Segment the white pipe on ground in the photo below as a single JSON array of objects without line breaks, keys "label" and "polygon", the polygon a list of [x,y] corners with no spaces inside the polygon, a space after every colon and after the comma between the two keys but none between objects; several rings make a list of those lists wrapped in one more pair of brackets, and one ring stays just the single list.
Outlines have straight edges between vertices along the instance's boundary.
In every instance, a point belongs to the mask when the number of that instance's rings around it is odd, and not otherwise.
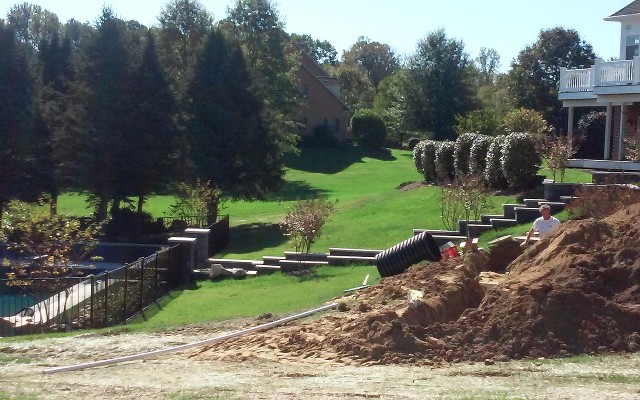
[{"label": "white pipe on ground", "polygon": [[337,307],[338,303],[332,303],[327,305],[274,321],[213,338],[160,350],[98,361],[74,365],[62,367],[49,368],[44,370],[43,373],[49,374],[79,370],[135,360],[157,356],[173,352],[176,352],[215,343],[247,334],[272,328],[319,312],[328,310]]}]

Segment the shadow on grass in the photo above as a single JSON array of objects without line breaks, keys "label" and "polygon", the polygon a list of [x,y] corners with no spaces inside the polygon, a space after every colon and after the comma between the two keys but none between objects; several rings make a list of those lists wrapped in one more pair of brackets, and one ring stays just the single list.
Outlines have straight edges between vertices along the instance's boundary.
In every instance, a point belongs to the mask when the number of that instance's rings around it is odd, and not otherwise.
[{"label": "shadow on grass", "polygon": [[299,154],[295,156],[291,155],[287,157],[286,162],[287,167],[298,170],[309,172],[329,174],[334,174],[342,171],[355,163],[361,163],[363,157],[371,158],[382,161],[394,161],[398,159],[393,156],[390,150],[385,148],[370,150],[345,145],[340,147],[332,148],[302,148]]},{"label": "shadow on grass", "polygon": [[268,197],[269,200],[277,200],[282,201],[301,200],[316,197],[329,194],[326,190],[315,188],[308,184],[306,181],[297,181],[287,181],[281,190],[273,194]]},{"label": "shadow on grass", "polygon": [[253,224],[247,224],[231,227],[230,232],[230,243],[225,249],[225,253],[234,253],[239,254],[256,252],[267,248],[279,246],[287,241],[278,224],[268,223],[255,223]]},{"label": "shadow on grass", "polygon": [[335,148],[301,148],[299,155],[292,155],[287,157],[286,162],[287,167],[298,170],[315,173],[334,174],[340,172],[352,165],[356,163],[362,162],[363,152],[355,147],[347,146],[342,146]]}]

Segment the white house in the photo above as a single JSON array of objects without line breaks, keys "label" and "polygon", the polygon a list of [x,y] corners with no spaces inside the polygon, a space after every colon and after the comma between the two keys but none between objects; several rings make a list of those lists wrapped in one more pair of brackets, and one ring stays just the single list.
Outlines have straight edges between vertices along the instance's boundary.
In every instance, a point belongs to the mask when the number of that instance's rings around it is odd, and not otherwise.
[{"label": "white house", "polygon": [[560,75],[559,98],[568,109],[569,115],[568,135],[571,139],[573,132],[574,110],[577,107],[590,107],[599,106],[606,107],[607,124],[604,134],[604,147],[603,160],[573,160],[571,166],[577,167],[628,170],[640,171],[640,164],[624,160],[625,149],[629,142],[640,144],[640,0],[636,0],[604,20],[608,21],[619,22],[621,27],[619,60],[607,62],[597,58],[592,68],[574,69],[562,69]]}]

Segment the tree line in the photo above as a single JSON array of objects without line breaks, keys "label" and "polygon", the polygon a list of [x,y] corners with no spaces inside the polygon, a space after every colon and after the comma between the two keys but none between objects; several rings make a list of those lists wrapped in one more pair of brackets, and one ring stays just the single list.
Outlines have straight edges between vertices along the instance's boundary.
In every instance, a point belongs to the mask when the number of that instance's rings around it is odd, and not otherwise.
[{"label": "tree line", "polygon": [[137,198],[139,211],[148,195],[164,190],[174,181],[210,181],[227,195],[250,199],[261,198],[283,184],[285,154],[295,149],[300,126],[295,117],[301,96],[296,77],[301,49],[309,54],[341,83],[343,99],[352,112],[371,108],[384,119],[391,143],[400,144],[411,136],[440,140],[454,139],[459,133],[492,131],[514,108],[534,109],[559,131],[566,127],[566,117],[557,96],[560,67],[590,66],[596,59],[591,47],[572,29],[556,28],[541,31],[538,40],[521,51],[506,73],[500,73],[500,58],[496,50],[484,48],[472,59],[461,40],[449,37],[443,29],[430,32],[417,45],[414,54],[402,60],[389,45],[362,36],[340,58],[331,43],[303,34],[287,34],[275,6],[268,0],[236,0],[229,8],[227,17],[217,22],[198,0],[170,0],[162,9],[156,26],[146,27],[135,21],[122,20],[109,8],[104,8],[94,25],[72,20],[62,24],[54,13],[27,3],[14,6],[0,23],[0,140],[0,209],[13,198],[33,199],[47,192],[54,213],[58,194],[67,189],[81,190],[90,194],[100,220],[131,196]]},{"label": "tree line", "polygon": [[148,28],[135,21],[124,21],[106,6],[93,25],[71,20],[62,25],[54,13],[28,3],[12,6],[5,21],[0,19],[0,131],[0,211],[12,199],[33,200],[47,194],[54,214],[58,196],[63,190],[73,189],[88,192],[99,220],[105,218],[131,196],[137,198],[140,212],[147,196],[164,190],[174,181],[210,182],[229,196],[251,199],[261,198],[281,186],[284,174],[283,156],[295,146],[296,128],[293,118],[298,92],[295,77],[298,55],[285,33],[276,11],[268,0],[238,0],[229,8],[227,18],[216,23],[206,9],[196,0],[172,0],[162,9],[157,26]]}]

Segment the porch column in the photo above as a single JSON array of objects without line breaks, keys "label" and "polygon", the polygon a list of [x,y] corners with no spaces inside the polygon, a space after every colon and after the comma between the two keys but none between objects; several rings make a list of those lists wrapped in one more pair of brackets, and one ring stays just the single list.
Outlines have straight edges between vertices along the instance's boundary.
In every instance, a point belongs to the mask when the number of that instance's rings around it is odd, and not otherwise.
[{"label": "porch column", "polygon": [[570,145],[573,145],[574,120],[574,107],[570,106],[569,105],[568,112],[568,125],[567,136],[567,140]]},{"label": "porch column", "polygon": [[624,104],[621,105],[620,120],[619,134],[618,147],[618,160],[621,161],[624,159],[624,153],[623,155],[624,149],[624,141],[623,143],[625,128],[625,108]]},{"label": "porch column", "polygon": [[602,159],[607,160],[611,159],[611,131],[612,107],[612,103],[608,103],[606,109],[606,123],[605,132],[604,155]]}]

